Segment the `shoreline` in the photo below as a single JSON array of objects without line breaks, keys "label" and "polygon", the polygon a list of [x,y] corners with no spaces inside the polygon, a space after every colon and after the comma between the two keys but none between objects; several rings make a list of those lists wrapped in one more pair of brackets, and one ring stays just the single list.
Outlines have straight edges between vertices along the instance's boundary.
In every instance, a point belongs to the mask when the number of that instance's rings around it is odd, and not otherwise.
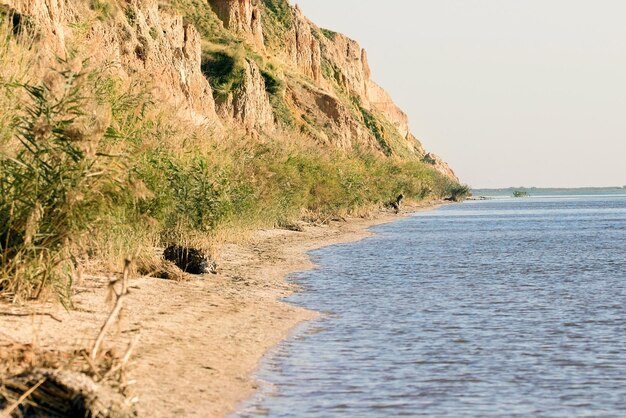
[{"label": "shoreline", "polygon": [[[355,242],[372,235],[370,227],[394,221],[420,211],[433,209],[441,205],[440,200],[406,207],[398,214],[383,210],[377,211],[368,218],[352,218],[322,226],[305,226],[303,232],[278,229],[256,231],[248,242],[243,244],[228,244],[223,247],[219,273],[181,282],[174,282],[146,277],[132,279],[125,315],[116,334],[106,340],[109,348],[121,350],[135,335],[140,334],[139,343],[131,360],[129,375],[136,380],[134,391],[139,398],[138,406],[139,416],[166,417],[174,415],[190,417],[224,417],[238,410],[259,388],[254,376],[263,358],[303,322],[316,318],[320,314],[283,302],[285,297],[299,290],[296,284],[287,282],[288,275],[316,267],[307,254],[312,250],[341,243]],[[105,303],[108,277],[90,277],[75,288],[75,310],[68,312],[58,303],[27,305],[21,308],[22,312],[46,312],[46,315],[3,316],[0,334],[0,346],[13,343],[32,344],[45,349],[70,350],[89,346],[107,315],[110,307]]]}]

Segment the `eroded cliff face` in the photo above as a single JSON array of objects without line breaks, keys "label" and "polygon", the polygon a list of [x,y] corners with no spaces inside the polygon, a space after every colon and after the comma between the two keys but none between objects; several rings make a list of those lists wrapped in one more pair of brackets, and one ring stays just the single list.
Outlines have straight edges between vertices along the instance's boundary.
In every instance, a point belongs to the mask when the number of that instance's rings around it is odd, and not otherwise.
[{"label": "eroded cliff face", "polygon": [[363,123],[354,117],[354,111],[333,94],[308,84],[290,83],[289,90],[289,102],[299,112],[304,123],[303,132],[307,133],[325,144],[345,149],[350,149],[358,145],[365,150],[378,150],[376,144],[371,141],[371,133]]},{"label": "eroded cliff face", "polygon": [[248,36],[256,46],[262,48],[264,44],[263,28],[261,20],[261,13],[259,9],[259,0],[207,0],[220,19],[223,23],[225,28],[238,34]]},{"label": "eroded cliff face", "polygon": [[[278,129],[304,134],[319,143],[343,149],[358,149],[406,158],[420,159],[457,182],[455,174],[440,158],[426,152],[410,130],[407,116],[393,101],[389,94],[372,80],[366,52],[357,42],[341,34],[321,29],[308,19],[297,6],[292,8],[286,0],[210,0],[204,2],[177,0],[163,10],[157,0],[99,0],[109,4],[107,15],[102,16],[92,3],[75,0],[0,0],[0,4],[33,19],[46,40],[43,44],[51,56],[65,54],[74,43],[86,44],[93,61],[113,65],[124,78],[151,80],[155,97],[171,104],[181,117],[222,130],[223,126],[243,129],[254,137],[272,133]],[[233,56],[231,67],[204,58],[203,45],[217,47]],[[203,22],[197,18],[214,19],[227,34],[212,34],[208,28],[200,34],[194,25],[202,27]],[[227,91],[217,91],[210,84],[212,70],[218,70],[220,77],[231,78]],[[78,21],[88,25],[88,31],[76,30]]]},{"label": "eroded cliff face", "polygon": [[[277,57],[286,57],[285,62],[296,71],[310,79],[315,88],[308,87],[302,88],[292,87],[292,103],[304,117],[311,134],[342,148],[352,148],[356,146],[368,149],[376,149],[387,154],[412,155],[430,164],[439,171],[454,180],[459,181],[449,166],[437,156],[426,152],[410,130],[408,117],[394,102],[389,94],[372,80],[366,51],[355,41],[339,33],[321,29],[303,15],[299,6],[291,8],[292,22],[285,33],[283,46],[278,46]],[[297,80],[292,84],[303,84]]]},{"label": "eroded cliff face", "polygon": [[160,100],[166,100],[179,110],[180,116],[198,123],[208,123],[218,128],[222,125],[217,116],[211,87],[201,71],[201,39],[193,25],[183,23],[182,16],[161,11],[156,0],[135,0],[126,2],[123,10],[113,7],[107,21],[93,17],[88,31],[79,33],[74,27],[79,20],[94,14],[83,2],[64,0],[0,0],[4,4],[21,14],[32,19],[40,37],[46,41],[40,43],[49,50],[48,58],[51,63],[55,56],[65,56],[69,50],[79,43],[92,64],[105,63],[118,71],[119,77],[152,80],[153,94]]},{"label": "eroded cliff face", "polygon": [[37,24],[37,33],[46,37],[46,42],[41,42],[41,47],[46,49],[47,53],[63,55],[65,43],[67,22],[73,21],[76,17],[76,12],[70,4],[63,0],[0,0],[0,5],[8,11],[19,15],[21,21],[24,17]]},{"label": "eroded cliff face", "polygon": [[129,2],[124,11],[125,18],[115,26],[104,24],[95,24],[89,36],[90,41],[96,44],[101,43],[100,50],[109,50],[112,56],[106,57],[113,62],[119,62],[125,73],[130,77],[142,75],[158,80],[154,85],[159,95],[173,103],[176,108],[185,108],[196,121],[218,122],[211,86],[201,71],[201,39],[194,26],[183,22],[182,16],[163,12],[159,10],[157,1],[144,1]]},{"label": "eroded cliff face", "polygon": [[285,41],[286,56],[288,57],[290,63],[298,68],[304,74],[316,82],[321,82],[321,45],[319,40],[314,35],[314,28],[301,12],[300,8],[297,5],[293,10],[293,17],[294,21],[293,26],[287,33]]},{"label": "eroded cliff face", "polygon": [[257,64],[250,59],[246,59],[244,64],[242,82],[241,86],[227,96],[226,100],[218,101],[218,107],[220,115],[227,120],[231,120],[237,122],[253,135],[257,135],[259,131],[268,132],[274,130],[274,119],[273,112],[266,89],[265,81]]}]

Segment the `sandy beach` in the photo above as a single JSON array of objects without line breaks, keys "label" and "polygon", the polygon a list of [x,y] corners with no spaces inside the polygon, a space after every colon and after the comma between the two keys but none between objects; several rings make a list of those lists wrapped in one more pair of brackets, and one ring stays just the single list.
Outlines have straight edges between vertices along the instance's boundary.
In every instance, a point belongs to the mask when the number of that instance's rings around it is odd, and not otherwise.
[{"label": "sandy beach", "polygon": [[[236,410],[237,406],[251,395],[258,386],[251,376],[268,350],[284,339],[292,328],[303,321],[316,317],[317,313],[289,305],[280,300],[298,289],[284,279],[288,274],[314,267],[306,252],[333,244],[355,241],[371,235],[368,227],[388,222],[413,212],[435,206],[431,203],[405,209],[401,215],[382,210],[365,219],[351,218],[321,226],[305,226],[302,232],[278,229],[257,231],[246,244],[228,244],[222,250],[218,274],[195,277],[181,283],[146,277],[131,279],[131,290],[123,318],[115,334],[107,340],[107,346],[123,350],[136,334],[140,334],[140,340],[131,361],[129,375],[134,380],[140,416],[161,417],[181,416],[190,417],[224,417]],[[75,289],[75,310],[67,311],[58,304],[42,304],[19,307],[1,304],[0,344],[31,343],[45,349],[68,350],[89,347],[110,309],[106,301],[109,279],[105,277],[88,277]],[[41,314],[20,316],[34,311]]]}]

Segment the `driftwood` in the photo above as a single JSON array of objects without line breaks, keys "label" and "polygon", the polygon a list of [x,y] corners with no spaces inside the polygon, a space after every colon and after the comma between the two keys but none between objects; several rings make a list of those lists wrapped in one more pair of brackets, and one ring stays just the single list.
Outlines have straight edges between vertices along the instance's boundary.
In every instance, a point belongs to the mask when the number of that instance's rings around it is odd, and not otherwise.
[{"label": "driftwood", "polygon": [[119,357],[102,348],[107,333],[119,318],[129,291],[130,260],[126,260],[119,290],[114,287],[120,280],[112,282],[111,286],[116,298],[113,309],[102,326],[94,343],[90,350],[79,350],[69,353],[37,349],[31,345],[24,345],[15,343],[5,347],[5,351],[0,351],[0,392],[0,418],[17,417],[52,417],[124,418],[137,416],[135,405],[138,398],[131,398],[128,389],[132,382],[127,381],[126,368],[139,339],[139,334],[135,335],[123,356]]},{"label": "driftwood", "polygon": [[41,416],[42,413],[54,417],[128,418],[137,416],[134,406],[125,397],[109,387],[98,383],[83,373],[65,370],[37,369],[24,376],[14,378],[4,382],[5,389],[16,394],[22,394],[17,401],[0,412],[0,418],[9,417],[19,407],[21,414],[25,417]]},{"label": "driftwood", "polygon": [[125,262],[124,271],[122,281],[122,286],[120,291],[115,293],[116,299],[114,307],[109,316],[103,325],[96,339],[91,351],[91,359],[96,360],[98,354],[107,332],[114,323],[122,309],[124,301],[128,293],[128,278],[130,270],[130,260],[126,259]]},{"label": "driftwood", "polygon": [[63,322],[63,321],[52,314],[51,313],[41,312],[20,313],[14,312],[0,312],[0,316],[9,316],[20,317],[41,316],[46,316],[58,322]]},{"label": "driftwood", "polygon": [[213,261],[202,251],[196,248],[176,245],[170,245],[165,250],[163,255],[164,259],[175,264],[177,266],[183,271],[195,275],[200,275],[209,273],[213,274],[217,274],[217,264]]}]

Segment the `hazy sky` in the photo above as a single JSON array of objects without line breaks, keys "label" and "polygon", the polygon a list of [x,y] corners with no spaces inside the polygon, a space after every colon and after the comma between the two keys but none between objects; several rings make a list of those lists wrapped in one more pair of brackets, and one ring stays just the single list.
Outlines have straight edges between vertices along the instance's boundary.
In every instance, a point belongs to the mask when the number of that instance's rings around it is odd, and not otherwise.
[{"label": "hazy sky", "polygon": [[463,181],[475,187],[526,186],[585,186],[626,185],[626,0],[385,0],[297,0],[303,12],[320,26],[341,32],[359,41],[367,51],[374,79],[389,91],[398,104],[408,113],[414,133],[426,147],[448,161]]}]

